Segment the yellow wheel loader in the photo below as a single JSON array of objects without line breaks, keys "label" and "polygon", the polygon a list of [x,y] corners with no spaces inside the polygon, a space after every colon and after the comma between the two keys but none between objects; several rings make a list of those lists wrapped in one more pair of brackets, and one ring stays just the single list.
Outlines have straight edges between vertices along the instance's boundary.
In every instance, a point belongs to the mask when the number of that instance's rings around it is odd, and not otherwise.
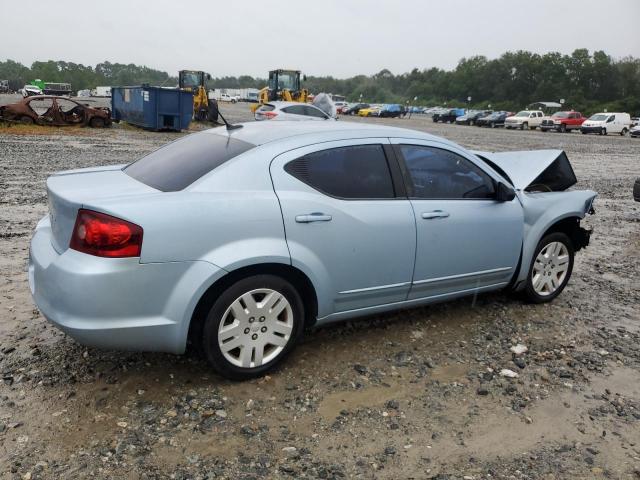
[{"label": "yellow wheel loader", "polygon": [[216,99],[209,99],[206,87],[206,80],[212,79],[210,74],[200,71],[183,70],[179,72],[179,88],[193,93],[193,117],[195,120],[217,122],[219,114],[218,105]]},{"label": "yellow wheel loader", "polygon": [[[269,79],[268,86],[261,89],[258,95],[258,104],[252,104],[250,108],[254,112],[262,105],[272,101],[289,101],[307,103],[309,95],[308,90],[301,88],[301,72],[297,70],[276,69],[269,72]],[[306,80],[306,76],[303,76],[303,80]]]}]

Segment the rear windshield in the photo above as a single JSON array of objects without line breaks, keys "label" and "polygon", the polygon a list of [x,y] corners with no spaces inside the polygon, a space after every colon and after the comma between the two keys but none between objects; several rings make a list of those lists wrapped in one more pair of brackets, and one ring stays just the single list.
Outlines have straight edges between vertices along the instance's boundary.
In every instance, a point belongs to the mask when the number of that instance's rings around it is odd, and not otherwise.
[{"label": "rear windshield", "polygon": [[149,186],[162,191],[180,191],[225,162],[255,147],[255,145],[229,137],[208,133],[199,133],[190,135],[169,144],[155,151],[124,168],[124,172],[131,177]]}]

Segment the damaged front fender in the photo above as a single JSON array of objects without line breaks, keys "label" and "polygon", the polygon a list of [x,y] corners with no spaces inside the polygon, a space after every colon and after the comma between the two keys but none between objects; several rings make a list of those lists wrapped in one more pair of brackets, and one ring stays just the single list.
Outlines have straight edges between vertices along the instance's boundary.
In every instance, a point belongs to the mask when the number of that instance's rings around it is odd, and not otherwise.
[{"label": "damaged front fender", "polygon": [[537,244],[543,236],[554,231],[561,231],[565,233],[571,238],[575,251],[585,248],[589,243],[592,231],[584,228],[580,225],[580,221],[588,214],[594,213],[593,203],[598,193],[588,190],[578,190],[574,191],[554,192],[538,192],[534,193],[523,191],[516,192],[523,207],[524,221],[524,237],[521,268],[517,278],[516,285],[521,285],[526,279]]}]

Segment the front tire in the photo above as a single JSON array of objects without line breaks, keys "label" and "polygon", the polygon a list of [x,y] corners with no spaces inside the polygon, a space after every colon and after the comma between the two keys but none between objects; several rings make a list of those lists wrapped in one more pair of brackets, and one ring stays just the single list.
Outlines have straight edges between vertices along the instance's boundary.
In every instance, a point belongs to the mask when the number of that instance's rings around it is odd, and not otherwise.
[{"label": "front tire", "polygon": [[562,292],[569,280],[572,272],[575,254],[573,245],[569,237],[561,232],[556,232],[547,235],[541,239],[535,250],[528,274],[524,293],[527,300],[532,303],[544,303],[552,301]]},{"label": "front tire", "polygon": [[280,277],[272,275],[257,275],[240,280],[231,286],[220,295],[211,308],[206,318],[203,330],[203,349],[207,359],[216,371],[226,378],[237,380],[243,380],[263,375],[283,360],[292,350],[301,336],[304,328],[304,308],[302,300],[295,288],[287,281]]}]

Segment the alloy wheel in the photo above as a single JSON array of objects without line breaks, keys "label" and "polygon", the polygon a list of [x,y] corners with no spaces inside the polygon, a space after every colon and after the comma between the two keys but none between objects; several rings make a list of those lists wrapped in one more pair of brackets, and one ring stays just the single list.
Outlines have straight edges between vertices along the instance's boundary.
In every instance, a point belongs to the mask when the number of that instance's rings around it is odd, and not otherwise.
[{"label": "alloy wheel", "polygon": [[534,289],[537,294],[544,297],[552,294],[558,290],[562,285],[566,277],[569,268],[570,258],[569,251],[566,245],[560,242],[551,242],[544,247],[539,253],[534,263],[532,271],[532,284]]},{"label": "alloy wheel", "polygon": [[262,288],[249,291],[236,298],[226,310],[218,329],[218,346],[225,359],[235,366],[243,368],[253,368],[261,366],[275,359],[284,350],[292,335],[294,325],[292,308],[286,297],[277,291],[267,288]]}]

